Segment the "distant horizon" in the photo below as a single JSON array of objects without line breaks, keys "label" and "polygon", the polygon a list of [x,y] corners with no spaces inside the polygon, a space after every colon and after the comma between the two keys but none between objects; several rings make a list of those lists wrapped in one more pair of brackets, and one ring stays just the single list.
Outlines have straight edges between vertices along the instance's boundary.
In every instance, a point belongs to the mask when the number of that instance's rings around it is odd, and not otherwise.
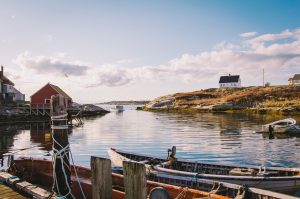
[{"label": "distant horizon", "polygon": [[2,11],[0,15],[0,23],[4,30],[0,32],[0,46],[2,50],[0,56],[0,64],[4,66],[4,75],[14,82],[16,88],[26,95],[26,100],[30,100],[30,96],[48,82],[52,83],[60,87],[78,103],[94,103],[110,101],[151,100],[157,97],[178,92],[187,92],[210,88],[217,88],[220,75],[241,75],[242,87],[262,85],[262,70],[265,69],[265,82],[269,82],[273,85],[285,85],[290,77],[300,72],[300,1],[294,0],[287,1],[281,0],[274,1],[268,0],[238,1],[231,0],[225,1],[218,0],[188,1],[159,1],[143,2],[129,1],[123,2],[91,1],[87,3],[77,0],[69,0],[61,1],[57,0],[41,2],[37,0],[22,1],[13,0],[2,2]]}]

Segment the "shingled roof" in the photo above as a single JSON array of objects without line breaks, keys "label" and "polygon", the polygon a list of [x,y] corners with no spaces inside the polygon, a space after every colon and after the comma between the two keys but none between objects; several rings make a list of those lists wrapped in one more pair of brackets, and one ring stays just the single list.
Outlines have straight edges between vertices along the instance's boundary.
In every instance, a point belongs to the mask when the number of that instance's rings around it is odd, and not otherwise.
[{"label": "shingled roof", "polygon": [[292,80],[300,80],[300,74],[295,74],[294,77],[289,79],[289,81]]},{"label": "shingled roof", "polygon": [[239,81],[240,76],[238,75],[230,75],[226,76],[221,76],[219,82],[220,83],[235,83]]},{"label": "shingled roof", "polygon": [[60,94],[66,98],[71,99],[72,99],[69,95],[64,92],[61,88],[55,85],[48,83],[46,85],[41,88],[33,94],[32,93],[31,97],[33,96],[45,87],[49,85],[53,89],[59,94]]},{"label": "shingled roof", "polygon": [[5,85],[6,84],[14,86],[14,83],[5,76],[2,77],[2,81]]},{"label": "shingled roof", "polygon": [[69,95],[64,92],[61,88],[55,85],[49,83],[49,84],[53,89],[66,98],[72,99]]}]

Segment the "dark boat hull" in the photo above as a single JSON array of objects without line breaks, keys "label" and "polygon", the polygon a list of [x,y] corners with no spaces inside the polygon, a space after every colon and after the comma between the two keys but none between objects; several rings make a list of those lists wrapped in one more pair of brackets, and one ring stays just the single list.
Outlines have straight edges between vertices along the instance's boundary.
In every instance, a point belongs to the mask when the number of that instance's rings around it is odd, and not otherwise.
[{"label": "dark boat hull", "polygon": [[[41,185],[45,187],[51,188],[53,181],[53,169],[52,162],[48,160],[43,159],[20,158],[15,160],[10,169],[11,173],[23,179],[35,184]],[[91,170],[88,168],[79,166],[75,166],[77,172],[80,179],[80,183],[86,198],[92,198]],[[148,194],[154,187],[161,187],[165,188],[172,199],[177,197],[182,191],[182,187],[160,183],[149,181],[147,181],[147,188]],[[125,195],[121,188],[124,187],[124,180],[122,175],[113,173],[112,175],[113,193],[113,199],[124,199]],[[186,192],[185,199],[191,199],[194,197],[207,197],[209,194],[211,198],[218,199],[228,199],[232,197],[223,196],[216,194],[212,194],[204,191],[189,189]],[[79,184],[76,180],[74,173],[74,167],[72,167],[72,194],[78,199],[84,198],[80,190]]]},{"label": "dark boat hull", "polygon": [[[197,162],[193,162],[176,160],[176,165],[172,168],[164,168],[161,166],[149,166],[149,170],[169,176],[171,178],[178,178],[186,180],[204,179],[208,180],[217,181],[233,184],[246,185],[253,187],[286,193],[291,193],[300,190],[300,182],[299,169],[275,168],[266,168],[268,172],[272,172],[280,176],[244,176],[228,175],[229,171],[235,168],[243,169],[249,167],[242,167],[225,165],[209,164]],[[114,149],[109,149],[109,155],[112,161],[115,166],[121,166],[123,160],[131,161],[144,162],[148,161],[149,165],[159,165],[166,162],[166,159],[159,158],[132,153],[122,151]],[[253,167],[254,171],[259,169],[257,167]],[[197,188],[199,187],[192,186],[192,188]]]}]

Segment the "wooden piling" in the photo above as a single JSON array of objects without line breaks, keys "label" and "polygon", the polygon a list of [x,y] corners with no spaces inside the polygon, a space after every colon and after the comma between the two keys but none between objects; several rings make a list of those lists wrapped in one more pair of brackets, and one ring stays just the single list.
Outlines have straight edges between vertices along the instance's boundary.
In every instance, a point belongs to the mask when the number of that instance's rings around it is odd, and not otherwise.
[{"label": "wooden piling", "polygon": [[123,162],[124,176],[125,197],[125,199],[146,199],[147,195],[147,189],[146,170],[145,165],[140,163],[134,162],[125,161]]},{"label": "wooden piling", "polygon": [[112,197],[112,176],[111,161],[108,159],[91,156],[91,163],[92,183],[92,189],[93,199],[111,199]]},{"label": "wooden piling", "polygon": [[70,177],[71,173],[71,169],[69,159],[70,159],[69,154],[68,130],[67,127],[67,114],[66,116],[67,111],[65,101],[63,95],[52,95],[51,98],[51,119],[52,125],[51,125],[53,137],[53,151],[55,159],[54,160],[54,171],[55,173],[53,183],[53,190],[57,196],[66,196],[66,198],[72,198],[69,193],[69,189],[71,186],[71,181]]}]

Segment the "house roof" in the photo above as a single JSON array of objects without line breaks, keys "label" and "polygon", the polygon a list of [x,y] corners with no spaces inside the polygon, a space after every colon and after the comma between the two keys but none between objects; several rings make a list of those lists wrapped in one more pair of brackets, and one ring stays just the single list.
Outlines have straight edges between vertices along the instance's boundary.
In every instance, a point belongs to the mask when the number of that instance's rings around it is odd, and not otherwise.
[{"label": "house roof", "polygon": [[3,74],[2,80],[3,84],[6,84],[14,86],[14,83],[5,76]]},{"label": "house roof", "polygon": [[295,74],[293,78],[290,79],[292,80],[300,80],[300,74]]},{"label": "house roof", "polygon": [[13,86],[14,93],[18,93],[23,95],[23,93],[22,93],[17,89],[14,87]]},{"label": "house roof", "polygon": [[64,92],[61,88],[55,85],[48,83],[47,84],[33,94],[32,93],[31,97],[37,93],[45,87],[49,85],[49,86],[55,90],[56,92],[60,94],[66,98],[72,99],[69,95]]},{"label": "house roof", "polygon": [[64,92],[61,88],[55,85],[49,83],[50,86],[60,94],[66,98],[72,99],[69,95]]},{"label": "house roof", "polygon": [[238,82],[240,77],[239,75],[231,75],[227,76],[221,76],[219,82],[220,83],[227,83]]}]

